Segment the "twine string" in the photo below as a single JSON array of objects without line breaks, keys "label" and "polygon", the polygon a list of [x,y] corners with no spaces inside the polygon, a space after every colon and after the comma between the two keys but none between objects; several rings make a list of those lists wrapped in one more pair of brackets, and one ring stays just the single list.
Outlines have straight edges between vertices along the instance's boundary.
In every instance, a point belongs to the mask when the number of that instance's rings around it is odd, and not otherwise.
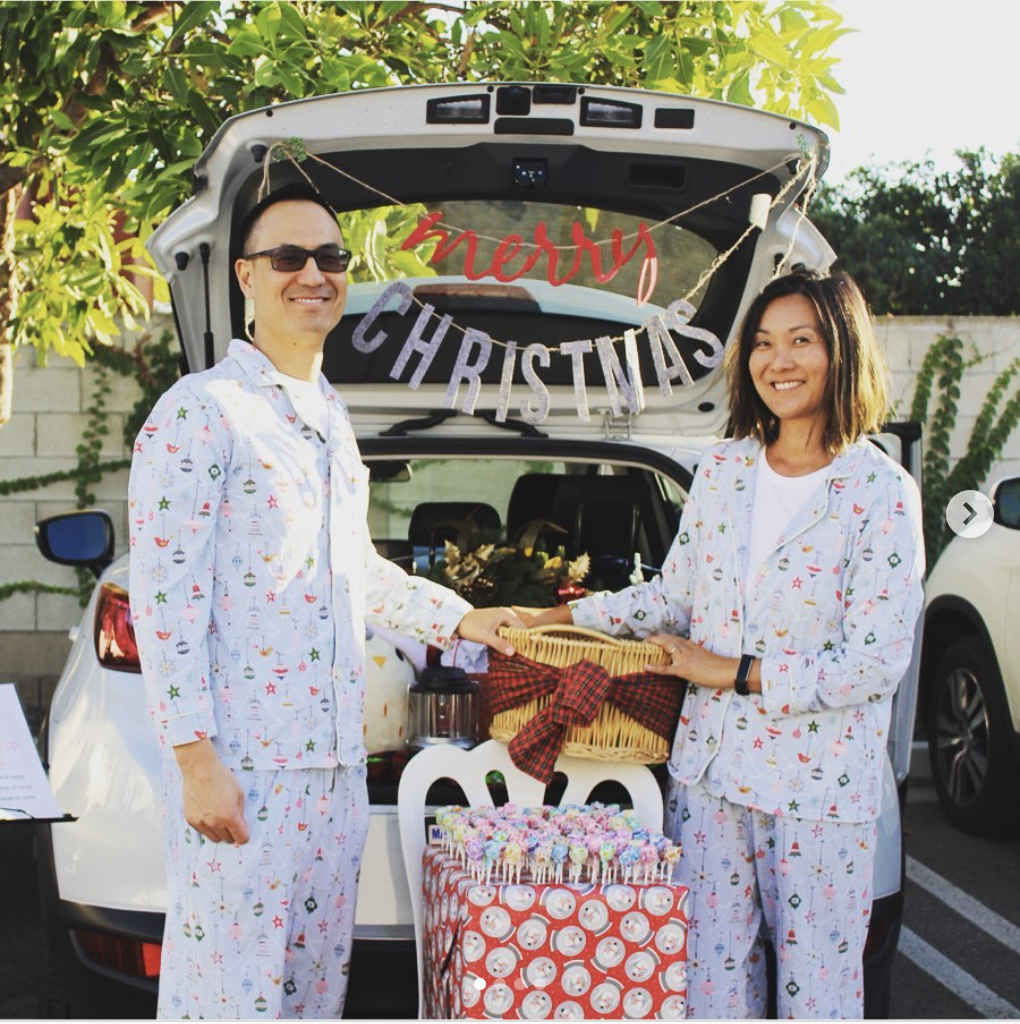
[{"label": "twine string", "polygon": [[[645,228],[649,232],[656,231],[681,219],[708,205],[726,198],[732,193],[788,165],[791,159],[798,159],[797,169],[769,203],[770,211],[780,204],[796,185],[806,180],[804,195],[786,252],[777,267],[777,275],[784,268],[792,252],[807,211],[807,206],[818,185],[814,172],[818,155],[798,152],[722,191]],[[263,173],[256,199],[260,202],[270,191],[270,168],[276,153],[290,161],[311,188],[319,191],[297,157],[312,159],[396,207],[406,208],[410,205],[307,150],[300,140],[277,140],[270,145],[263,159]],[[697,281],[678,302],[688,302],[754,231],[758,225],[750,223],[733,244],[719,254],[699,276]],[[585,244],[597,246],[625,242],[638,237],[639,232],[635,231],[623,236],[595,240]],[[462,233],[466,230],[439,220],[435,226],[454,233]],[[583,247],[579,245],[555,245],[556,253],[572,252]],[[499,244],[504,239],[474,232],[476,238]],[[452,320],[448,325],[463,335],[469,330]],[[429,305],[413,294],[409,297],[421,310]],[[508,342],[491,337],[492,344],[506,349]],[[612,344],[626,340],[622,334],[608,339]],[[524,243],[520,248],[536,250],[538,246],[533,243]],[[637,335],[647,329],[643,326],[629,329]],[[561,346],[552,346],[549,351],[562,355]],[[440,315],[433,309],[430,317],[441,320]]]}]

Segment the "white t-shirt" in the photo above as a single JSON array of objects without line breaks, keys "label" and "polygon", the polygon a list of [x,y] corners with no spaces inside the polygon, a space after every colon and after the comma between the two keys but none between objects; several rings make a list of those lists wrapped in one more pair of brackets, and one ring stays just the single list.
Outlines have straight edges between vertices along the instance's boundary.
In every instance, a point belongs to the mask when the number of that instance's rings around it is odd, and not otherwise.
[{"label": "white t-shirt", "polygon": [[298,415],[324,439],[329,436],[329,412],[327,400],[321,389],[319,380],[309,381],[284,375],[285,381],[284,385]]},{"label": "white t-shirt", "polygon": [[803,476],[791,477],[779,474],[770,466],[764,448],[757,464],[747,564],[745,570],[745,585],[748,590],[754,575],[764,559],[774,550],[775,542],[797,512],[806,504],[825,478],[828,466]]}]

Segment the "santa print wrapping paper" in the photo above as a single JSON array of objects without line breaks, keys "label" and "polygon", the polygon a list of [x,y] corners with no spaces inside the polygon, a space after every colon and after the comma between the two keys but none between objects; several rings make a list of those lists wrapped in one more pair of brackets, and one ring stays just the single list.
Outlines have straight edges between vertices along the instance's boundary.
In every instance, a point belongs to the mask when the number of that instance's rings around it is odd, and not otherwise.
[{"label": "santa print wrapping paper", "polygon": [[429,846],[424,855],[424,973],[425,1017],[431,1019],[522,1019],[529,1020],[652,1019],[680,1020],[686,1017],[687,888],[676,884],[536,884],[525,880],[520,884],[479,883],[439,846]]}]

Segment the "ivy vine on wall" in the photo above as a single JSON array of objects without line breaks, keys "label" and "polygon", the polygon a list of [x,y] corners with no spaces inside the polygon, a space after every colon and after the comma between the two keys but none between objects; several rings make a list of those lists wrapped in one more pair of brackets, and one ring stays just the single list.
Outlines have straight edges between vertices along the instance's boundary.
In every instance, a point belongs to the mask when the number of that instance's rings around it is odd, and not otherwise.
[{"label": "ivy vine on wall", "polygon": [[[141,390],[141,395],[126,418],[123,433],[123,445],[130,450],[146,418],[158,399],[179,376],[179,357],[172,332],[165,329],[156,341],[146,331],[130,350],[100,345],[95,345],[92,364],[95,369],[95,382],[86,411],[88,418],[79,443],[76,447],[77,463],[72,469],[0,481],[0,497],[33,491],[67,480],[74,480],[77,509],[87,508],[95,503],[94,485],[106,474],[130,467],[131,457],[105,460],[101,457],[104,440],[109,434],[107,399],[111,391],[110,373],[135,378]],[[0,602],[18,593],[39,594],[62,594],[77,597],[83,607],[87,602],[95,581],[88,569],[77,568],[78,587],[59,586],[28,579],[0,585]]]},{"label": "ivy vine on wall", "polygon": [[[1010,436],[1020,421],[1020,389],[1011,386],[1020,372],[1020,358],[1014,360],[999,373],[985,398],[970,434],[965,452],[955,465],[950,466],[950,438],[956,423],[961,382],[968,369],[990,358],[990,354],[976,354],[965,360],[963,340],[954,335],[942,335],[927,351],[919,372],[909,418],[929,425],[923,468],[923,523],[928,573],[952,536],[943,513],[951,497],[962,490],[977,489],[984,483],[993,464],[999,459]],[[937,388],[937,399],[929,418],[929,405]]]}]

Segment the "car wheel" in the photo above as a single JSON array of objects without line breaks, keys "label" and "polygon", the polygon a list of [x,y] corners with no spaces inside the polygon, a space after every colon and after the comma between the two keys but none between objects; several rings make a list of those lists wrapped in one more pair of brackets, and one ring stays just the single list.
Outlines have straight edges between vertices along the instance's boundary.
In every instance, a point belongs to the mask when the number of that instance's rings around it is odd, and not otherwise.
[{"label": "car wheel", "polygon": [[1008,725],[991,654],[977,637],[965,637],[953,643],[938,663],[926,706],[926,728],[932,775],[940,801],[950,821],[964,832],[988,836],[1012,834],[1020,823],[1012,785],[1013,773]]}]

